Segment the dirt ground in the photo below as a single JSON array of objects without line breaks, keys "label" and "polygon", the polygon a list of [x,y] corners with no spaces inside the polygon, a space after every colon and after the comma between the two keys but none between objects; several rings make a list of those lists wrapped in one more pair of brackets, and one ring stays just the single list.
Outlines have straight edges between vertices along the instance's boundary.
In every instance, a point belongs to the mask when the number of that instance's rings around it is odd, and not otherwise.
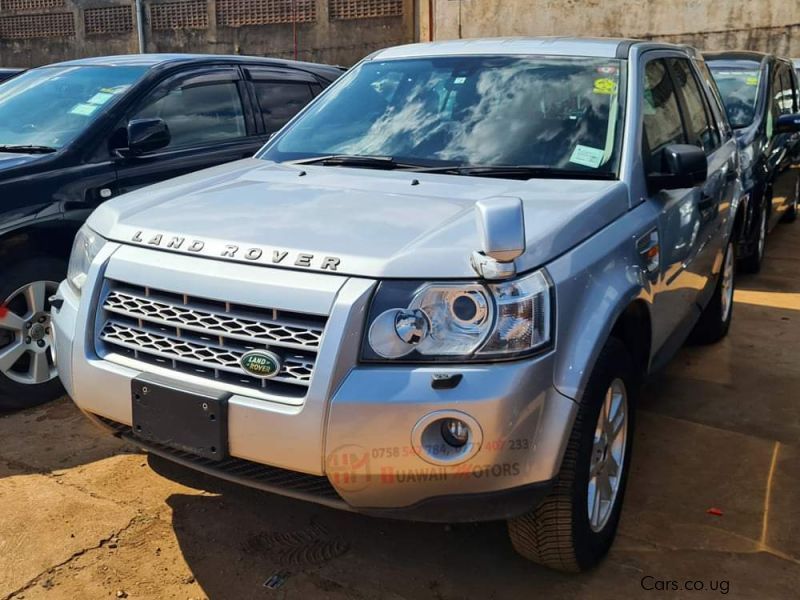
[{"label": "dirt ground", "polygon": [[[93,428],[66,399],[33,410],[0,416],[0,599],[166,598],[189,599],[385,599],[698,597],[797,598],[800,581],[800,399],[800,224],[779,227],[770,238],[765,269],[759,276],[739,279],[732,334],[716,347],[684,349],[666,371],[649,381],[641,408],[630,483],[619,536],[608,559],[595,572],[569,577],[527,564],[512,551],[502,523],[445,526],[381,520],[336,511],[219,482],[143,454]],[[275,574],[284,580],[277,590],[263,586]]]}]

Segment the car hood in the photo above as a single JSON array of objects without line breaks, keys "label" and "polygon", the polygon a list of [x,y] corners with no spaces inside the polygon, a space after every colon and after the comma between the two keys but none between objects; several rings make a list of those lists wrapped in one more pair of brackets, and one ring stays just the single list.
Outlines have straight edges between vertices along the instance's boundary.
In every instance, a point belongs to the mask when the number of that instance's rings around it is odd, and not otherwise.
[{"label": "car hood", "polygon": [[10,153],[0,152],[0,172],[7,169],[36,161],[45,158],[49,154],[36,154]]},{"label": "car hood", "polygon": [[573,247],[628,210],[628,187],[618,181],[512,180],[338,167],[281,165],[256,159],[246,159],[148,187],[105,203],[90,217],[89,226],[108,239],[170,252],[192,253],[213,258],[370,277],[405,278],[474,278],[469,255],[481,247],[474,208],[477,201],[499,197],[515,197],[523,199],[527,250],[516,262],[518,271],[524,271],[544,264]]}]

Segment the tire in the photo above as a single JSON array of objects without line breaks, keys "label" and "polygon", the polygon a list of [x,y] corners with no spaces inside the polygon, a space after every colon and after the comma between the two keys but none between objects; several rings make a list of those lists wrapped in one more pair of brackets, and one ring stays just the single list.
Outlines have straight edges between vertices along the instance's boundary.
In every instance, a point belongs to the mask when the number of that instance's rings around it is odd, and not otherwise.
[{"label": "tire", "polygon": [[730,240],[726,249],[721,273],[713,295],[707,306],[703,311],[690,336],[690,342],[703,345],[715,343],[726,337],[729,331],[733,313],[733,296],[735,288],[735,275],[736,271],[733,258],[735,251],[734,241]]},{"label": "tire", "polygon": [[798,213],[798,202],[800,202],[800,175],[797,176],[795,187],[795,192],[793,202],[784,214],[781,220],[784,223],[792,223],[796,221]]},{"label": "tire", "polygon": [[[559,473],[556,478],[553,489],[541,504],[527,513],[508,521],[508,531],[513,546],[518,553],[529,560],[559,571],[578,572],[592,568],[604,558],[613,543],[618,525],[629,469],[634,428],[638,378],[629,352],[621,341],[611,338],[600,354],[580,403],[573,428]],[[598,511],[598,516],[604,516],[593,525],[590,521],[590,471],[594,457],[601,456],[595,443],[598,420],[612,386],[621,386],[625,402],[619,402],[625,408],[622,439],[612,446],[622,450],[621,468],[617,469],[616,492],[605,510]]]},{"label": "tire", "polygon": [[[55,258],[44,257],[25,260],[0,271],[0,409],[18,409],[31,407],[55,399],[64,393],[52,363],[52,326],[50,322],[49,297],[66,274],[67,265],[65,261]],[[31,308],[31,297],[35,306]]]},{"label": "tire", "polygon": [[743,272],[755,274],[760,271],[763,260],[766,243],[768,224],[768,210],[767,205],[769,201],[766,198],[759,213],[758,236],[755,249],[750,255],[743,257],[739,260],[739,267]]}]

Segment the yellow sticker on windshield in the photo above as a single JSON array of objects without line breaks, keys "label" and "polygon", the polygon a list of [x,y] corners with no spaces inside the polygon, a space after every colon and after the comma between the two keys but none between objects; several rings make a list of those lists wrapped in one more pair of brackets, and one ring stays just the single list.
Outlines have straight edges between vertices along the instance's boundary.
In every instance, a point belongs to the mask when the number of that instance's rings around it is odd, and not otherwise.
[{"label": "yellow sticker on windshield", "polygon": [[611,79],[605,78],[599,78],[594,81],[593,93],[597,94],[612,95],[617,93],[617,83]]},{"label": "yellow sticker on windshield", "polygon": [[746,85],[751,86],[757,86],[758,84],[758,77],[753,76],[749,76],[745,81]]},{"label": "yellow sticker on windshield", "polygon": [[72,114],[83,116],[89,116],[93,114],[99,107],[98,105],[85,103],[79,103],[74,106],[69,112]]}]

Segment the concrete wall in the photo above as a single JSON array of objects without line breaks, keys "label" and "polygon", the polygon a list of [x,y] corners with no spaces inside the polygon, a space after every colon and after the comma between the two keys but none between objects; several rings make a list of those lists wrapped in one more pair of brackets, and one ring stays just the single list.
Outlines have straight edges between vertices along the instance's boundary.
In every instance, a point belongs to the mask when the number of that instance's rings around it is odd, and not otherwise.
[{"label": "concrete wall", "polygon": [[[382,47],[410,42],[415,38],[415,0],[294,0],[295,10],[291,11],[292,0],[144,0],[147,52],[185,52],[247,54],[293,58],[295,33],[297,38],[297,55],[299,59],[336,64],[350,65],[371,52]],[[79,57],[134,53],[138,51],[134,0],[0,0],[0,67],[29,67]]]},{"label": "concrete wall", "polygon": [[569,35],[648,38],[664,41],[688,43],[705,50],[738,48],[772,52],[788,56],[800,56],[800,0],[419,0],[421,38],[430,38],[429,10],[433,8],[434,17],[433,38],[438,39],[459,38],[459,7],[461,12],[460,22],[462,37],[545,35]]}]

